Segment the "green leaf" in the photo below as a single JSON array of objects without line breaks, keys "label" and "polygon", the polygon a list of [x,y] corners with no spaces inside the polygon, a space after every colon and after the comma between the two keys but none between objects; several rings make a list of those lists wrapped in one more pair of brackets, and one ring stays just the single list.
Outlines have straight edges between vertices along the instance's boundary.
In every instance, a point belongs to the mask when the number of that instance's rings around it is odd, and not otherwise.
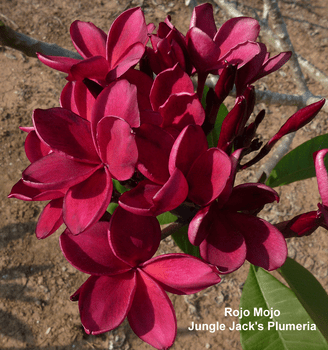
[{"label": "green leaf", "polygon": [[[328,147],[328,134],[318,136],[302,144],[290,152],[281,159],[272,171],[266,182],[266,185],[273,187],[279,186],[302,180],[316,176],[313,158],[313,154],[314,152]],[[328,166],[328,157],[325,161],[326,167]]]},{"label": "green leaf", "polygon": [[160,214],[161,215],[157,216],[158,222],[159,220],[160,225],[163,225],[171,223],[177,220],[177,216],[174,215],[169,212],[164,212],[166,213]]},{"label": "green leaf", "polygon": [[[254,324],[254,330],[243,330],[240,332],[242,348],[246,350],[328,350],[328,344],[320,332],[313,323],[312,320],[299,301],[292,290],[285,286],[270,274],[261,268],[251,265],[248,277],[244,286],[240,306],[244,312],[249,309],[250,316],[245,316],[240,319],[240,324],[246,328],[249,323]],[[272,311],[272,318],[264,316],[264,310]],[[256,314],[260,309],[262,307],[262,314]],[[298,330],[297,327],[302,328],[302,330]],[[311,327],[316,329],[311,331]],[[260,326],[261,324],[263,329],[262,331]]]},{"label": "green leaf", "polygon": [[118,203],[110,203],[107,209],[107,210],[111,215],[113,214],[115,210],[119,205]]},{"label": "green leaf", "polygon": [[204,109],[206,108],[206,97],[209,90],[209,88],[206,84],[204,87],[202,98],[201,103]]},{"label": "green leaf", "polygon": [[184,226],[171,236],[177,245],[184,253],[200,258],[199,247],[197,247],[191,244],[188,238],[188,225]]},{"label": "green leaf", "polygon": [[[221,104],[218,112],[214,128],[211,132],[207,137],[208,144],[209,148],[216,147],[217,145],[221,129],[222,124],[224,119],[228,113],[228,111],[225,105]],[[203,92],[202,99],[201,103],[202,103],[203,108],[206,109],[206,97],[209,90],[209,87],[205,85]]]},{"label": "green leaf", "polygon": [[278,271],[284,278],[293,292],[294,292],[301,303],[312,319],[316,324],[328,342],[328,296],[324,289],[314,276],[305,268],[294,260],[288,257],[285,263]]},{"label": "green leaf", "polygon": [[217,145],[219,138],[220,133],[222,124],[224,119],[228,113],[228,111],[225,105],[223,104],[221,104],[218,112],[214,127],[207,137],[208,144],[209,148],[213,147],[217,147]]},{"label": "green leaf", "polygon": [[126,186],[121,185],[119,181],[114,179],[112,179],[113,181],[114,188],[120,193],[122,194],[123,193],[129,190],[125,187]]}]

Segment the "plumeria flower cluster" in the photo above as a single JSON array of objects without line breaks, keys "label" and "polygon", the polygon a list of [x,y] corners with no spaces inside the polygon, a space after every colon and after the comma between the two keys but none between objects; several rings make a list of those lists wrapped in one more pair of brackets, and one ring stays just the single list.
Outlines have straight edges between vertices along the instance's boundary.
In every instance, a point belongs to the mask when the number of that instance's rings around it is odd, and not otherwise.
[{"label": "plumeria flower cluster", "polygon": [[[71,298],[78,301],[83,326],[88,333],[97,334],[111,330],[120,325],[126,317],[135,333],[146,342],[159,349],[167,349],[173,344],[176,334],[177,324],[173,307],[166,293],[183,294],[195,293],[221,281],[219,275],[235,271],[247,260],[270,271],[281,267],[287,256],[285,237],[278,228],[257,216],[265,204],[280,200],[277,192],[260,182],[234,185],[236,173],[260,160],[282,136],[303,126],[315,117],[325,101],[320,101],[299,111],[293,115],[251,161],[241,165],[244,156],[262,147],[256,136],[256,130],[265,114],[262,110],[252,123],[248,122],[255,104],[254,82],[279,68],[289,60],[291,53],[286,51],[271,58],[264,44],[257,42],[260,28],[256,19],[242,17],[229,20],[217,30],[211,5],[203,4],[194,9],[188,32],[184,35],[175,28],[168,17],[156,30],[153,24],[146,24],[141,8],[132,8],[122,13],[113,23],[107,35],[90,22],[74,21],[70,31],[72,41],[82,60],[38,54],[39,59],[51,68],[67,73],[67,83],[60,95],[60,106],[46,110],[36,109],[33,114],[33,126],[21,128],[27,135],[25,145],[26,155],[31,162],[8,196],[29,201],[49,201],[40,215],[35,234],[40,239],[48,237],[64,223],[66,228],[60,239],[60,246],[65,257],[73,266],[90,276]],[[169,211],[178,216],[178,220],[188,227],[189,241],[199,248],[201,259],[187,254],[167,254],[154,257],[161,241],[161,231],[157,216]],[[234,106],[224,119],[216,145],[209,145],[207,138],[214,128],[219,107],[235,85],[237,98]],[[324,218],[320,222],[327,226],[327,193],[322,181],[327,181],[322,164],[327,150],[316,154],[316,167],[323,200],[318,213],[305,216]],[[216,86],[204,94],[205,81],[209,73],[220,75]],[[111,202],[119,204],[112,216],[106,211]],[[119,184],[127,190],[121,195],[113,184]],[[197,79],[196,92],[192,78]]]}]

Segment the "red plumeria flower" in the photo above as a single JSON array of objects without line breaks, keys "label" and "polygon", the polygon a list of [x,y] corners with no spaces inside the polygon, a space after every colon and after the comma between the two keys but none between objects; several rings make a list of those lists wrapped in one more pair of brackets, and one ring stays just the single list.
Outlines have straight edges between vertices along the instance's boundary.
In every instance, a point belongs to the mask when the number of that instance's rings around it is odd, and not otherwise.
[{"label": "red plumeria flower", "polygon": [[186,39],[183,34],[178,31],[172,24],[170,21],[170,16],[168,16],[165,21],[160,23],[156,34],[152,34],[150,37],[152,48],[146,47],[147,56],[152,71],[157,74],[169,68],[173,68],[178,63],[181,69],[183,69],[189,76],[192,72],[192,67],[187,49]]},{"label": "red plumeria flower", "polygon": [[284,262],[287,256],[287,247],[284,237],[278,229],[264,220],[252,215],[262,209],[265,204],[279,199],[277,193],[266,185],[254,183],[240,185],[232,188],[241,151],[240,149],[231,155],[231,174],[225,188],[218,197],[211,204],[201,208],[190,223],[188,231],[189,240],[193,244],[200,247],[200,254],[203,259],[218,267],[220,273],[230,273],[240,268],[246,259],[253,264],[264,268],[270,271],[279,268]]},{"label": "red plumeria flower", "polygon": [[[23,173],[22,180],[14,187],[10,197],[21,198],[37,191],[37,200],[55,199],[62,196],[62,210],[63,220],[72,233],[77,234],[83,231],[92,224],[100,219],[106,210],[110,202],[113,188],[112,177],[119,180],[128,180],[134,173],[138,157],[138,152],[134,134],[131,128],[140,126],[140,118],[137,101],[136,87],[129,84],[125,79],[113,83],[102,91],[95,102],[90,122],[70,111],[62,108],[55,108],[47,110],[35,110],[33,117],[35,131],[42,142],[53,151],[32,163]],[[59,207],[58,198],[56,209],[59,215]],[[49,216],[53,210],[49,210],[49,214],[45,218]]]},{"label": "red plumeria flower", "polygon": [[265,204],[279,199],[274,190],[262,184],[244,184],[235,187],[232,192],[230,197],[222,206],[216,201],[198,212],[189,225],[189,238],[191,243],[200,247],[200,253],[203,259],[218,267],[220,273],[230,273],[240,268],[246,259],[253,264],[264,268],[270,271],[278,268],[282,266],[287,256],[287,248],[285,240],[279,230],[269,223],[264,220],[241,211],[250,211],[260,209]]},{"label": "red plumeria flower", "polygon": [[198,95],[201,97],[206,78],[208,73],[218,74],[218,71],[224,68],[226,63],[235,64],[240,68],[260,52],[260,47],[255,41],[259,35],[260,27],[258,22],[254,18],[240,17],[231,19],[224,23],[218,31],[215,24],[212,5],[205,3],[194,8],[190,24],[190,28],[186,35],[187,46],[192,62],[195,67],[198,74]]},{"label": "red plumeria flower", "polygon": [[178,168],[185,177],[187,181],[189,189],[188,194],[188,198],[196,204],[202,206],[206,206],[218,197],[225,188],[231,172],[231,162],[227,154],[217,148],[212,148],[208,149],[207,139],[201,127],[197,125],[187,125],[182,131],[172,147],[169,163],[169,170],[171,174]]},{"label": "red plumeria flower", "polygon": [[119,326],[127,317],[133,331],[143,340],[158,349],[166,349],[172,346],[176,336],[177,324],[174,309],[165,291],[176,294],[192,294],[219,282],[220,278],[215,268],[197,258],[184,254],[166,254],[151,259],[159,246],[161,235],[160,227],[157,218],[134,215],[119,207],[114,213],[111,220],[108,234],[108,224],[104,222],[97,223],[85,231],[83,235],[72,236],[67,229],[60,237],[60,244],[64,255],[71,264],[83,272],[92,275],[71,298],[79,301],[79,306],[82,323],[87,333],[98,334],[109,331]]},{"label": "red plumeria flower", "polygon": [[160,126],[169,132],[176,138],[181,130],[186,126],[190,124],[202,125],[205,118],[205,112],[197,95],[194,91],[194,86],[189,76],[176,64],[173,68],[169,68],[157,75],[154,81],[150,94],[150,100],[153,110],[161,115],[163,120]]},{"label": "red plumeria flower", "polygon": [[235,83],[236,84],[237,96],[241,95],[246,87],[248,85],[252,84],[256,81],[265,76],[274,72],[283,66],[290,58],[292,54],[290,51],[286,52],[282,52],[275,56],[270,58],[270,54],[267,50],[266,46],[262,43],[257,43],[260,47],[260,52],[242,67],[238,69],[238,71]]},{"label": "red plumeria flower", "polygon": [[[68,109],[86,119],[90,121],[93,107],[96,98],[104,88],[94,82],[88,81],[94,85],[94,89],[87,87],[86,82],[78,81],[68,82],[62,91],[60,98],[60,104],[62,108]],[[162,118],[159,114],[154,112],[152,109],[149,97],[151,89],[154,81],[149,76],[142,72],[131,68],[121,76],[121,79],[125,79],[129,81],[129,83],[137,87],[137,97],[140,114],[140,123],[150,123],[156,125],[160,125],[162,122]]]},{"label": "red plumeria flower", "polygon": [[188,193],[188,184],[186,179],[183,174],[179,169],[175,169],[169,177],[167,181],[162,185],[153,182],[149,180],[143,180],[133,189],[122,194],[119,199],[120,206],[130,212],[138,215],[153,216],[157,216],[165,212],[173,210],[183,203],[187,197]]},{"label": "red plumeria flower", "polygon": [[143,12],[140,8],[133,8],[125,11],[114,21],[109,31],[108,36],[100,29],[93,24],[89,22],[76,21],[72,23],[70,31],[72,41],[79,54],[82,56],[83,60],[64,57],[49,56],[38,54],[39,59],[45,64],[52,68],[69,74],[67,80],[78,80],[82,81],[85,78],[93,79],[99,82],[103,86],[124,74],[130,68],[136,65],[144,54],[146,44],[148,40],[148,33],[152,32],[154,28],[154,24],[146,25]]},{"label": "red plumeria flower", "polygon": [[[27,201],[35,201],[50,200],[50,201],[43,210],[39,217],[36,227],[36,235],[39,240],[47,237],[57,230],[63,223],[62,207],[65,190],[43,190],[30,187],[21,179],[13,186],[9,198],[13,197]],[[52,153],[53,152],[49,146],[43,142],[35,131],[33,127],[21,127],[21,130],[28,132],[25,142],[25,150],[27,158],[33,163]]]},{"label": "red plumeria flower", "polygon": [[202,206],[206,206],[218,197],[225,187],[230,175],[231,169],[231,163],[229,157],[221,150],[217,148],[208,149],[207,141],[204,133],[202,129],[199,125],[188,125],[182,131],[174,143],[170,155],[168,164],[169,178],[163,185],[157,184],[151,181],[147,180],[140,182],[137,187],[123,194],[119,200],[120,205],[125,209],[133,213],[140,215],[152,215],[156,216],[164,212],[172,210],[182,204],[187,197],[196,204]]}]

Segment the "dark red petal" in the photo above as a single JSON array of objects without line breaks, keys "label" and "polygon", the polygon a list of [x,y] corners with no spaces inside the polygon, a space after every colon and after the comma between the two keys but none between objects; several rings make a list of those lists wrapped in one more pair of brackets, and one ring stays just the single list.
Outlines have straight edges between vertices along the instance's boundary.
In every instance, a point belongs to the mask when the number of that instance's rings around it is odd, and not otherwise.
[{"label": "dark red petal", "polygon": [[40,138],[42,140],[52,149],[63,153],[76,159],[82,160],[87,162],[99,164],[100,160],[95,148],[91,134],[90,126],[90,122],[84,119],[70,111],[62,108],[53,108],[47,110],[35,109],[33,116],[33,121],[36,132]]},{"label": "dark red petal", "polygon": [[222,273],[230,273],[236,270],[244,263],[246,256],[246,245],[243,236],[227,216],[226,210],[221,212],[218,212],[208,235],[204,241],[200,245],[200,251],[201,257],[210,263],[217,266],[221,274]]},{"label": "dark red petal", "polygon": [[39,239],[43,239],[49,236],[57,230],[63,223],[62,211],[63,201],[63,197],[51,200],[46,206],[43,210],[39,217],[38,222],[36,228],[36,237]]},{"label": "dark red petal", "polygon": [[320,225],[320,220],[318,217],[318,211],[312,211],[310,212],[304,213],[297,216],[290,220],[273,225],[282,233],[285,238],[306,236],[312,234]]},{"label": "dark red petal", "polygon": [[313,120],[313,119],[318,113],[325,103],[325,99],[321,99],[321,100],[303,108],[299,110],[289,118],[276,134],[270,140],[267,144],[271,149],[280,138],[289,133],[296,131]]},{"label": "dark red petal", "polygon": [[16,198],[21,200],[30,201],[41,201],[50,200],[58,198],[63,197],[65,193],[65,191],[57,190],[44,190],[36,188],[30,187],[28,183],[24,182],[25,181],[21,179],[14,185],[12,189],[10,195],[9,193],[8,198]]},{"label": "dark red petal", "polygon": [[142,270],[145,272],[158,282],[160,282],[161,286],[168,292],[181,295],[182,294],[191,294],[196,293],[213,285],[219,283],[221,279],[218,274],[218,270],[214,267],[195,257],[185,254],[166,254],[154,258],[148,261],[143,265]]},{"label": "dark red petal", "polygon": [[230,64],[234,64],[232,65],[238,64],[238,68],[240,68],[247,63],[257,55],[261,51],[259,43],[248,41],[246,42],[241,43],[234,47],[223,56],[220,57],[220,62],[226,61]]},{"label": "dark red petal", "polygon": [[205,119],[205,112],[198,98],[197,94],[179,93],[170,96],[166,102],[159,108],[159,112],[160,112],[164,120],[162,126],[164,128],[171,126],[176,128],[181,131],[182,129],[190,124],[198,125],[202,125]]},{"label": "dark red petal", "polygon": [[240,129],[244,127],[245,118],[247,105],[246,100],[243,96],[236,98],[234,106],[224,119],[222,125],[217,147],[225,151],[226,151],[231,143],[234,139],[234,138],[238,136]]},{"label": "dark red petal", "polygon": [[50,67],[51,68],[58,70],[65,73],[69,73],[72,66],[80,62],[81,62],[81,60],[72,58],[55,56],[44,55],[39,53],[37,53],[38,59],[44,64]]},{"label": "dark red petal", "polygon": [[217,148],[211,148],[197,158],[190,169],[186,177],[189,185],[189,191],[188,198],[197,204],[204,206],[208,205],[211,202],[218,197],[225,187],[229,178],[231,170],[231,161],[225,152]]},{"label": "dark red petal", "polygon": [[108,168],[113,177],[121,181],[130,179],[134,173],[136,164],[138,159],[138,151],[135,136],[129,124],[125,120],[114,117],[104,117],[97,125],[97,141],[101,157],[104,163],[108,165]]},{"label": "dark red petal", "polygon": [[141,125],[144,124],[151,124],[159,126],[162,124],[163,120],[162,116],[157,112],[154,112],[154,111],[150,109],[151,110],[146,110],[140,111],[140,117]]},{"label": "dark red petal", "polygon": [[189,76],[176,64],[173,68],[170,68],[164,71],[157,75],[154,81],[153,86],[150,93],[150,100],[154,111],[158,111],[159,107],[164,104],[170,95],[182,92],[187,93],[194,93],[194,87],[192,82]]},{"label": "dark red petal", "polygon": [[32,163],[38,160],[47,155],[51,152],[51,148],[46,144],[42,141],[40,139],[34,129],[30,131],[25,140],[25,152],[27,157],[30,161]]},{"label": "dark red petal", "polygon": [[319,207],[318,214],[321,220],[319,221],[321,226],[328,230],[328,208],[320,203],[318,203],[318,209]]},{"label": "dark red petal", "polygon": [[169,177],[168,165],[170,152],[174,142],[173,137],[167,132],[158,126],[150,124],[143,124],[136,131],[136,142],[138,150],[138,162],[137,166],[139,171],[150,180],[163,185]]},{"label": "dark red petal", "polygon": [[96,171],[98,167],[93,164],[78,162],[55,152],[50,154],[33,163],[23,172],[22,177],[26,184],[27,185],[42,190],[66,190],[67,188],[83,181]]},{"label": "dark red petal", "polygon": [[136,128],[140,126],[140,116],[138,108],[137,95],[137,91],[136,86],[132,85],[126,80],[119,80],[111,84],[102,91],[97,98],[92,113],[92,129],[95,137],[98,122],[105,116],[115,116],[124,119],[132,128]]},{"label": "dark red petal", "polygon": [[188,191],[188,185],[186,180],[182,173],[179,169],[176,168],[166,183],[162,186],[154,183],[148,180],[145,180],[139,183],[138,186],[122,195],[119,200],[119,204],[125,209],[137,215],[154,216],[160,215],[161,213],[172,210],[179,206],[186,199]]},{"label": "dark red petal", "polygon": [[177,168],[173,172],[168,180],[158,192],[154,195],[153,200],[154,206],[152,209],[155,216],[159,215],[164,212],[172,210],[176,208],[181,204],[182,204],[187,197],[188,193],[188,184],[182,172]]},{"label": "dark red petal", "polygon": [[212,5],[208,3],[204,3],[194,8],[190,23],[190,28],[195,27],[197,27],[207,34],[209,37],[213,39],[217,31],[215,22],[213,14],[213,9]]},{"label": "dark red petal", "polygon": [[76,105],[74,90],[75,91],[76,82],[69,81],[65,86],[62,91],[60,97],[60,106],[65,109],[72,111],[72,112],[81,116]]},{"label": "dark red petal", "polygon": [[[261,68],[261,69],[257,76],[256,75],[256,80],[257,80],[273,72],[274,72],[283,66],[290,58],[292,54],[293,53],[289,51],[287,52],[282,52],[279,54],[271,58],[266,60]],[[252,83],[253,81],[249,82]]]},{"label": "dark red petal", "polygon": [[260,31],[260,26],[257,20],[249,17],[236,17],[238,18],[233,18],[227,21],[221,26],[219,30],[215,36],[214,41],[220,46],[221,52],[221,56],[225,55],[231,49],[240,43],[247,41],[256,41]]},{"label": "dark red petal", "polygon": [[210,205],[200,209],[193,218],[190,223],[188,229],[188,236],[189,240],[193,245],[198,246],[202,243],[209,233],[215,219],[214,205],[215,201]]},{"label": "dark red petal", "polygon": [[173,345],[176,336],[177,326],[175,314],[173,306],[170,300],[162,288],[146,274],[141,271],[137,275],[137,286],[132,305],[128,314],[128,320],[132,329],[138,337],[152,346],[158,349],[167,349]]},{"label": "dark red petal", "polygon": [[77,114],[81,116],[82,118],[87,119],[90,123],[91,121],[91,117],[92,109],[95,103],[95,98],[87,87],[83,82],[78,81],[76,82],[75,83],[74,94],[74,98],[77,110]]},{"label": "dark red petal", "polygon": [[121,207],[130,212],[138,215],[153,216],[152,208],[154,207],[153,196],[160,190],[162,186],[153,182],[149,180],[144,180],[139,183],[135,188],[122,194],[119,199],[119,203]]},{"label": "dark red petal", "polygon": [[192,61],[196,68],[200,72],[207,72],[215,68],[219,59],[221,55],[221,50],[219,46],[213,40],[213,39],[200,29],[196,27],[192,27],[187,33],[187,41],[188,51],[191,57]]},{"label": "dark red petal", "polygon": [[126,52],[124,52],[118,61],[112,63],[115,64],[109,68],[111,68],[106,77],[106,82],[110,82],[120,77],[130,69],[130,68],[135,66],[140,60],[144,54],[145,50],[145,47],[143,43],[137,42],[129,47]]},{"label": "dark red petal", "polygon": [[117,257],[131,266],[134,267],[151,258],[155,253],[160,243],[161,235],[160,226],[157,219],[154,217],[136,215],[125,210],[121,207],[119,207],[115,210],[110,222],[109,231],[109,237],[110,245],[114,253]]},{"label": "dark red petal", "polygon": [[169,170],[172,174],[175,168],[179,168],[186,177],[192,165],[197,158],[203,153],[207,151],[208,147],[207,140],[205,135],[201,127],[197,125],[190,125],[185,127],[175,141],[170,155],[169,164]]},{"label": "dark red petal", "polygon": [[63,217],[66,225],[73,234],[78,234],[82,232],[100,219],[106,210],[110,202],[113,188],[113,185],[110,174],[106,168],[100,168],[88,178],[84,181],[70,188],[65,197],[63,208]]},{"label": "dark red petal", "polygon": [[263,184],[257,183],[246,183],[234,187],[228,201],[225,203],[224,208],[229,209],[235,211],[250,210],[250,211],[262,208],[265,204],[270,203],[275,201],[279,202],[279,197],[276,191],[269,187]]},{"label": "dark red petal", "polygon": [[97,222],[89,228],[79,235],[72,235],[68,229],[60,236],[60,246],[63,254],[71,265],[83,272],[92,275],[116,275],[130,270],[131,268],[114,255],[109,245],[108,238],[108,222]]},{"label": "dark red petal", "polygon": [[129,69],[122,77],[121,75],[121,79],[125,79],[129,81],[129,82],[137,87],[137,96],[138,104],[140,111],[145,110],[151,109],[151,106],[149,97],[153,82],[153,79],[151,78],[146,74],[138,70],[134,69]]},{"label": "dark red petal", "polygon": [[22,126],[18,128],[24,132],[29,133],[34,130],[34,127],[25,127]]},{"label": "dark red petal", "polygon": [[76,49],[84,58],[88,58],[94,56],[101,56],[106,57],[106,45],[107,35],[100,29],[90,22],[84,22],[76,20],[71,24],[70,31],[71,38],[74,45]]},{"label": "dark red petal", "polygon": [[83,285],[79,295],[79,306],[81,321],[87,334],[100,334],[111,330],[117,327],[123,322],[129,311],[134,297],[136,286],[136,280],[135,273],[133,271],[114,276],[91,276]]},{"label": "dark red petal", "polygon": [[93,79],[101,80],[105,80],[108,72],[110,68],[107,61],[104,57],[100,56],[93,56],[77,63],[72,66],[69,73],[68,80],[77,80],[81,81],[86,78]]},{"label": "dark red petal", "polygon": [[157,47],[157,54],[153,59],[161,60],[160,61],[160,63],[164,69],[167,68],[172,68],[177,62],[178,61],[174,61],[173,52],[170,40],[168,38],[164,38],[158,42]]},{"label": "dark red petal", "polygon": [[219,208],[222,208],[226,202],[229,198],[233,189],[233,187],[237,170],[239,165],[241,154],[242,156],[243,149],[239,149],[235,151],[230,155],[231,166],[232,165],[230,176],[228,180],[225,188],[221,193],[217,200],[217,201]]},{"label": "dark red petal", "polygon": [[123,12],[113,23],[108,34],[107,45],[106,49],[107,51],[107,59],[111,67],[113,67],[129,48],[131,46],[139,42],[145,45],[148,40],[148,32],[143,13],[140,8],[133,8]]},{"label": "dark red petal", "polygon": [[310,234],[318,228],[317,212],[315,211],[314,211],[302,214],[291,220],[290,225],[288,225],[288,228],[294,232],[297,233],[297,236],[302,236]]},{"label": "dark red petal", "polygon": [[246,87],[246,86],[252,82],[257,80],[257,76],[259,72],[260,72],[267,53],[267,49],[265,45],[261,43],[257,43],[260,47],[260,53],[256,55],[246,64],[237,71],[236,83],[237,91],[237,95],[241,95]]},{"label": "dark red petal", "polygon": [[272,225],[264,220],[253,216],[240,213],[236,213],[228,212],[227,217],[233,224],[233,226],[241,232],[245,239],[247,250],[246,260],[255,265],[260,266],[270,271],[281,267],[285,261],[287,256],[287,246],[284,238],[280,231]]}]

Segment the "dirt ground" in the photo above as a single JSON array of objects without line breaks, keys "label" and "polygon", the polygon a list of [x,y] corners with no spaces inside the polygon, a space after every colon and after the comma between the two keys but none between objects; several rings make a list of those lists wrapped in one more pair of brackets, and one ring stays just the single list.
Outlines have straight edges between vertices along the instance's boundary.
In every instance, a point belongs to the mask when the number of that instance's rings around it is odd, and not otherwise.
[{"label": "dirt ground", "polygon": [[[34,108],[49,108],[57,106],[61,90],[65,83],[65,75],[44,66],[36,59],[26,57],[18,51],[0,47],[0,161],[1,171],[0,206],[0,349],[27,349],[50,350],[87,349],[152,349],[135,336],[126,321],[117,329],[101,336],[90,336],[85,334],[80,322],[77,303],[70,302],[69,297],[83,282],[87,277],[70,266],[62,255],[58,245],[58,238],[62,229],[43,241],[38,241],[34,233],[36,222],[44,203],[21,201],[7,198],[12,186],[20,179],[22,172],[29,164],[24,151],[25,134],[19,130],[19,126],[31,126],[31,115]],[[92,22],[107,32],[113,20],[123,11],[130,7],[141,6],[148,22],[157,24],[170,14],[175,25],[184,33],[188,28],[191,13],[182,0],[120,0],[49,0],[1,0],[0,5],[0,19],[14,29],[36,38],[74,50],[69,35],[69,25],[76,19]],[[201,323],[225,322],[224,307],[238,308],[242,287],[247,275],[249,265],[245,264],[240,270],[224,277],[221,283],[195,295],[186,297],[170,295],[175,307],[178,324],[178,336],[172,349],[206,349],[241,350],[238,331],[228,331],[212,333],[187,331],[192,322]],[[294,45],[297,52],[328,74],[328,5],[326,0],[287,0],[279,2]],[[277,189],[281,197],[280,203],[266,207],[261,216],[273,223],[289,219],[300,213],[315,209],[320,199],[315,178]],[[328,245],[327,232],[319,229],[312,236],[299,240],[288,240],[289,256],[294,258],[314,274],[328,293]],[[296,110],[290,107],[268,106],[261,104],[256,107],[256,111],[266,107],[267,115],[259,131],[265,141],[275,133],[283,121]],[[287,66],[280,71],[262,80],[258,88],[287,93],[295,93],[295,86]],[[328,132],[328,115],[321,112],[316,119],[298,133],[293,142],[294,147],[313,137]],[[239,10],[250,16],[254,14],[252,7],[261,12],[261,0],[237,1]],[[327,97],[328,93],[310,77],[305,77],[313,94]],[[161,244],[160,253],[178,251],[173,242],[168,239]],[[257,170],[255,165],[249,172],[238,177],[239,182],[249,181]],[[228,19],[216,5],[215,9],[218,26]]]}]

